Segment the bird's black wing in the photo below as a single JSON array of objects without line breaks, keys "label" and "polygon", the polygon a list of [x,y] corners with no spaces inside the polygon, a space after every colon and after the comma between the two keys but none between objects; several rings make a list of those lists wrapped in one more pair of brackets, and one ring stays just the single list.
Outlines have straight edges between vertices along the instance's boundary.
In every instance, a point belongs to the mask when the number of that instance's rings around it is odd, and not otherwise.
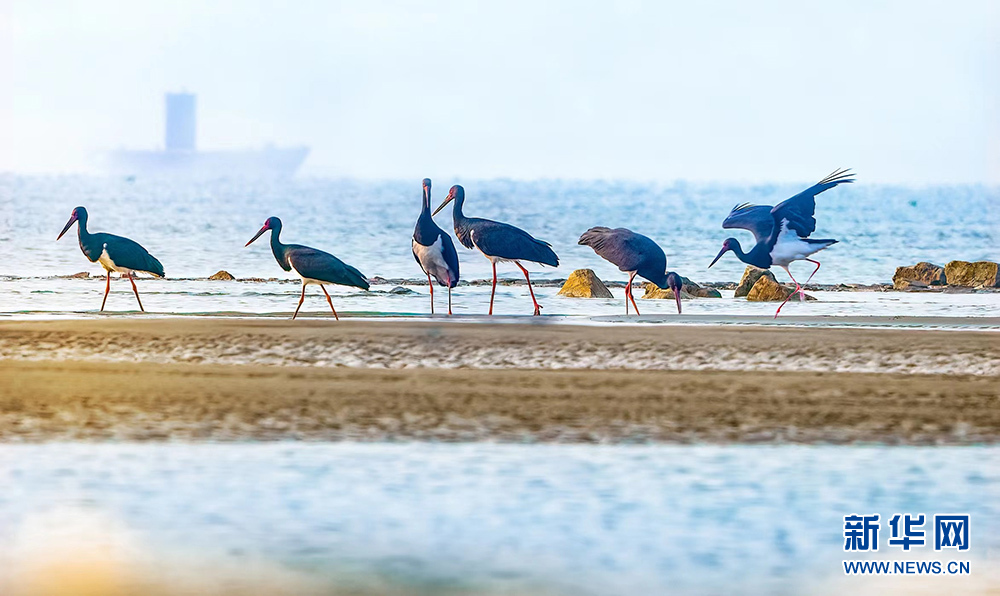
[{"label": "bird's black wing", "polygon": [[442,249],[443,257],[450,271],[454,272],[454,279],[451,280],[451,287],[455,287],[459,279],[459,260],[457,252],[451,237],[446,233],[442,231],[440,237],[442,244]]},{"label": "bird's black wing", "polygon": [[735,206],[723,222],[722,227],[726,229],[744,229],[752,232],[757,243],[768,238],[771,234],[773,229],[773,218],[771,214],[772,206],[768,205],[753,205],[748,202]]},{"label": "bird's black wing", "polygon": [[814,217],[815,209],[815,196],[842,183],[854,183],[853,173],[846,169],[836,171],[813,186],[782,202],[772,208],[771,212],[774,224],[770,239],[775,239],[781,231],[782,222],[787,220],[787,229],[796,232],[800,238],[806,238],[815,231],[816,221]]},{"label": "bird's black wing", "polygon": [[662,250],[654,241],[647,237],[624,228],[611,229],[606,227],[592,227],[580,237],[578,244],[590,246],[598,255],[619,267],[621,271],[629,272],[636,271],[651,272],[651,274],[662,274],[666,268],[666,256]]},{"label": "bird's black wing", "polygon": [[162,264],[143,247],[131,239],[106,233],[93,234],[98,237],[98,241],[115,265],[136,271],[146,272],[162,278],[165,274]]},{"label": "bird's black wing", "polygon": [[302,277],[323,281],[339,285],[358,287],[366,290],[370,288],[366,278],[361,272],[332,255],[323,251],[303,246],[292,246],[286,252],[289,263]]},{"label": "bird's black wing", "polygon": [[470,228],[470,237],[475,246],[481,250],[486,255],[509,260],[522,260],[535,262],[555,267],[559,264],[558,258],[548,243],[536,239],[523,230],[505,223],[482,219],[473,219]]}]

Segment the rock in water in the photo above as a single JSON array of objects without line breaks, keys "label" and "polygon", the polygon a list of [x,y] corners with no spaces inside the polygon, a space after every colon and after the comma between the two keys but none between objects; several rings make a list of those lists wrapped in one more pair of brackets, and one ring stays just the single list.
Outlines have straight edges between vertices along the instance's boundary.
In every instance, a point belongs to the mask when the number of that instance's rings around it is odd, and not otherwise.
[{"label": "rock in water", "polygon": [[928,262],[920,262],[915,265],[907,267],[898,267],[892,279],[895,290],[904,290],[912,288],[926,287],[932,285],[943,285],[946,283],[945,278],[945,270],[941,267]]},{"label": "rock in water", "polygon": [[611,292],[592,270],[588,269],[580,269],[572,272],[558,293],[558,295],[581,298],[613,298]]},{"label": "rock in water", "polygon": [[712,288],[704,288],[687,278],[682,276],[682,299],[684,294],[688,294],[692,297],[705,298],[721,298],[721,294],[719,291]]},{"label": "rock in water", "polygon": [[931,287],[927,283],[917,280],[897,280],[899,281],[894,281],[893,288],[898,291],[910,291],[927,290]]},{"label": "rock in water", "polygon": [[[682,283],[682,288],[681,295],[682,299],[699,298],[721,298],[721,293],[717,290],[713,288],[704,288],[685,277],[681,277]],[[673,293],[672,289],[662,289],[650,282],[645,282],[643,286],[645,293],[641,298],[646,299],[673,299]]]},{"label": "rock in water", "polygon": [[984,261],[975,262],[951,261],[944,267],[944,274],[948,285],[955,286],[978,287],[1000,287],[1000,265],[994,262]]},{"label": "rock in water", "polygon": [[[795,289],[783,285],[776,282],[773,275],[767,276],[761,275],[746,296],[747,301],[784,301]],[[817,300],[812,296],[806,295],[806,300]]]},{"label": "rock in water", "polygon": [[[647,282],[643,284],[645,292],[641,299],[673,299],[674,297],[673,290],[669,288],[665,289],[662,289],[652,283]],[[690,299],[696,297],[685,291],[687,286],[682,286],[681,297],[683,299]]]},{"label": "rock in water", "polygon": [[210,280],[233,281],[236,278],[228,272],[224,270],[220,270],[208,278]]},{"label": "rock in water", "polygon": [[771,280],[776,282],[773,273],[768,270],[747,265],[743,275],[735,291],[734,297],[738,297],[747,296],[758,280],[763,276],[769,277]]}]

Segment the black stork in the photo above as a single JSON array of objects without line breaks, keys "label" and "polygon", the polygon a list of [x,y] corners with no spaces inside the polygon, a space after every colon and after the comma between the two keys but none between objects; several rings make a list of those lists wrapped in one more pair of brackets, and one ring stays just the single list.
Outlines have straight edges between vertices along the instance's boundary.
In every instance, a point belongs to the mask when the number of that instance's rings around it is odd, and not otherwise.
[{"label": "black stork", "polygon": [[756,245],[745,254],[736,238],[728,238],[723,242],[722,249],[709,266],[713,265],[728,251],[733,251],[742,262],[763,269],[769,269],[773,264],[782,267],[796,285],[796,289],[781,304],[775,314],[775,319],[784,305],[797,292],[804,301],[804,294],[800,285],[791,274],[788,265],[797,260],[806,260],[816,266],[806,283],[810,281],[820,267],[820,262],[808,257],[838,242],[834,239],[814,239],[809,237],[815,230],[815,196],[842,183],[854,183],[854,174],[847,169],[839,169],[809,188],[773,207],[744,204],[736,206],[723,223],[723,228],[740,228],[749,230],[755,235]]},{"label": "black stork", "polygon": [[415,226],[411,248],[415,259],[427,277],[430,290],[431,314],[434,314],[434,297],[432,275],[439,284],[448,288],[448,314],[452,315],[452,302],[451,291],[459,282],[459,259],[451,237],[435,224],[430,211],[431,202],[431,180],[426,177],[423,181],[423,196],[422,209]]},{"label": "black stork", "polygon": [[249,246],[266,231],[271,230],[270,244],[273,254],[280,267],[286,271],[294,271],[302,279],[302,288],[299,302],[292,319],[296,318],[304,300],[306,286],[310,284],[318,284],[323,291],[336,319],[339,320],[339,316],[333,306],[331,297],[324,287],[326,283],[369,289],[369,284],[366,278],[361,272],[328,253],[309,247],[292,244],[284,244],[279,241],[282,225],[280,218],[270,216],[257,233],[245,246]]},{"label": "black stork", "polygon": [[629,278],[625,293],[626,316],[628,313],[628,306],[630,298],[638,316],[640,314],[632,293],[632,283],[637,274],[663,289],[669,288],[673,291],[679,315],[681,311],[681,291],[683,283],[678,273],[666,271],[667,259],[663,250],[652,240],[645,236],[624,228],[592,227],[580,237],[578,244],[590,246],[600,256],[618,267],[621,271],[629,273]]},{"label": "black stork", "polygon": [[527,261],[557,267],[559,263],[558,258],[548,243],[536,239],[523,230],[508,224],[487,219],[466,217],[463,212],[465,198],[464,187],[455,184],[444,201],[434,212],[434,216],[448,204],[454,200],[453,217],[456,236],[466,248],[479,250],[491,261],[493,276],[489,315],[492,315],[497,280],[496,263],[504,261],[514,262],[524,273],[533,303],[535,316],[540,315],[541,307],[535,298],[527,269],[520,262]]},{"label": "black stork", "polygon": [[99,262],[107,273],[106,289],[101,307],[103,312],[110,289],[111,272],[123,274],[129,279],[141,311],[144,311],[133,276],[133,272],[146,272],[158,277],[164,277],[164,269],[161,263],[139,244],[127,238],[106,233],[91,233],[87,230],[88,212],[84,207],[78,206],[73,211],[70,218],[58,236],[57,241],[67,232],[74,222],[78,222],[78,236],[81,249],[85,256],[92,262]]}]

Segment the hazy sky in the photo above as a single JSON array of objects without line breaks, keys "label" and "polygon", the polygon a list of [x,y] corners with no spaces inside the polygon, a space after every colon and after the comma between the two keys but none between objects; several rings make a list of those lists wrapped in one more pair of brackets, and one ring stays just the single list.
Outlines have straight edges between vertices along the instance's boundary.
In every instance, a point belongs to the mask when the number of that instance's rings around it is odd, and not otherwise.
[{"label": "hazy sky", "polygon": [[692,179],[809,181],[841,166],[854,167],[867,182],[1000,182],[1000,3],[995,0],[934,2],[892,1],[825,2],[501,1],[496,2],[175,0],[0,0],[0,171],[72,171],[86,168],[94,150],[162,147],[163,91],[185,89],[198,93],[200,148],[303,144],[313,147],[305,171],[314,174],[381,178],[460,177]]}]

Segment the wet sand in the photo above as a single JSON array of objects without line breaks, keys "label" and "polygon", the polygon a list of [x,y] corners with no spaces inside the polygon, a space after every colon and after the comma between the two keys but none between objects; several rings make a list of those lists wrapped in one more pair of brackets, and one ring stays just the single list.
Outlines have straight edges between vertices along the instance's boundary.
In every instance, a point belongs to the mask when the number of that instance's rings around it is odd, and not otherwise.
[{"label": "wet sand", "polygon": [[531,324],[470,325],[429,322],[295,321],[219,319],[109,319],[0,323],[0,441],[105,440],[395,440],[544,442],[817,443],[958,444],[997,443],[1000,438],[1000,335],[973,331],[732,327],[607,327]]}]

